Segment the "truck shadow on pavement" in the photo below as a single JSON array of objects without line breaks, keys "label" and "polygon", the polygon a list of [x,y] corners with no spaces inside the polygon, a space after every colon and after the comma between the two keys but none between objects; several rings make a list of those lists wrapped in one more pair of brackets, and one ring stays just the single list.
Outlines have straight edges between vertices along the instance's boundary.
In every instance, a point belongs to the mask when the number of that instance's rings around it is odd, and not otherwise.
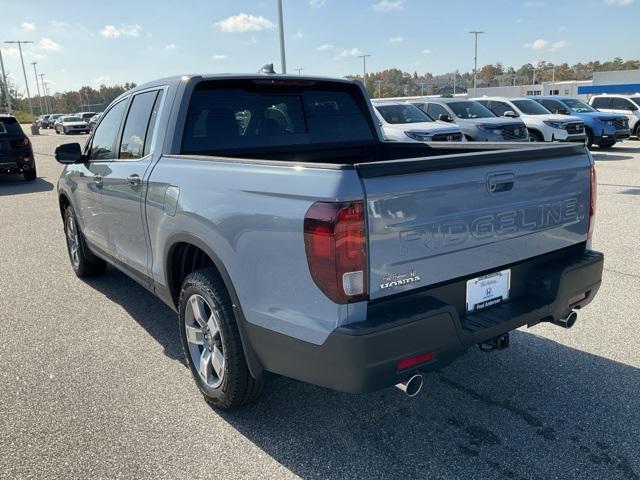
[{"label": "truck shadow on pavement", "polygon": [[[271,381],[258,403],[232,413],[211,410],[267,454],[295,474],[303,478],[440,478],[571,479],[640,479],[640,449],[640,369],[577,350],[525,331],[512,332],[510,349],[488,354],[472,349],[463,357],[439,373],[426,376],[423,393],[411,400],[393,388],[366,395],[344,394],[283,378]],[[120,273],[110,269],[105,276],[87,280],[88,284],[124,308],[163,347],[166,355],[184,364],[176,324],[175,313],[148,292]]]},{"label": "truck shadow on pavement", "polygon": [[634,158],[633,156],[629,155],[622,155],[611,153],[600,153],[593,151],[591,151],[592,156],[596,162],[605,161],[617,161],[630,160]]},{"label": "truck shadow on pavement", "polygon": [[29,182],[25,181],[22,175],[14,175],[6,176],[0,175],[0,196],[43,192],[50,191],[54,188],[53,184],[42,178],[36,178],[36,180]]}]

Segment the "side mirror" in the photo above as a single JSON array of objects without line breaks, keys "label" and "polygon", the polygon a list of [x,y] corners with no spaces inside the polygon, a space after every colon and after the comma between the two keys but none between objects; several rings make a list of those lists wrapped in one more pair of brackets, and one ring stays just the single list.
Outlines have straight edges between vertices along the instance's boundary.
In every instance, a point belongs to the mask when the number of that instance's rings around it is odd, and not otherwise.
[{"label": "side mirror", "polygon": [[55,150],[55,157],[58,162],[62,164],[71,164],[82,163],[86,160],[86,156],[82,154],[81,147],[79,143],[68,143],[57,146]]},{"label": "side mirror", "polygon": [[453,120],[450,115],[445,114],[440,114],[438,117],[439,122],[440,121],[447,122],[452,122]]},{"label": "side mirror", "polygon": [[504,112],[503,117],[513,118],[517,118],[517,114],[513,111],[512,110],[508,110]]},{"label": "side mirror", "polygon": [[628,110],[633,112],[638,111],[638,107],[634,105],[630,104],[628,107]]}]

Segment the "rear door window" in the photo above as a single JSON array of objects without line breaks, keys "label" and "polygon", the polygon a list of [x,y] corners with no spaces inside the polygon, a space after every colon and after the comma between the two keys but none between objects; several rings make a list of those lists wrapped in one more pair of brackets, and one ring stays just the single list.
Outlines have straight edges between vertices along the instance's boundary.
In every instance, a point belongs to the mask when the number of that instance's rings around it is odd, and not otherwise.
[{"label": "rear door window", "polygon": [[220,151],[284,146],[372,142],[374,138],[369,112],[357,100],[355,88],[349,85],[340,90],[334,86],[262,85],[249,81],[233,82],[233,88],[226,82],[204,82],[197,86],[192,96],[186,120],[182,146],[183,153],[210,153]]},{"label": "rear door window", "polygon": [[442,106],[438,104],[433,103],[429,103],[428,105],[427,112],[428,115],[435,120],[439,120],[439,116],[441,115],[445,115],[449,116],[449,112]]},{"label": "rear door window", "polygon": [[504,114],[508,111],[514,111],[514,108],[512,107],[508,104],[503,102],[497,101],[491,101],[490,104],[490,110],[496,115],[500,117],[504,116]]},{"label": "rear door window", "polygon": [[625,98],[619,97],[614,97],[611,102],[611,106],[610,108],[617,110],[629,110],[633,105],[630,101]]}]

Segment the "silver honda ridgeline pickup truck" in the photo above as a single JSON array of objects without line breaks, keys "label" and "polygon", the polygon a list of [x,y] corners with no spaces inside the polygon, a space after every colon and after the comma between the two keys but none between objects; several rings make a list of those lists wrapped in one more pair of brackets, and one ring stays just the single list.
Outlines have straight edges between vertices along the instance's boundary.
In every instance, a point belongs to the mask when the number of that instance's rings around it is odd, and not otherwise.
[{"label": "silver honda ridgeline pickup truck", "polygon": [[509,330],[546,321],[569,328],[576,321],[576,311],[592,301],[601,283],[603,255],[589,249],[595,214],[596,182],[593,162],[583,145],[491,143],[384,143],[369,100],[359,83],[334,79],[271,75],[194,75],[157,80],[125,93],[110,105],[84,147],[74,143],[58,146],[55,158],[65,166],[57,187],[71,265],[79,278],[102,273],[108,263],[129,275],[177,311],[179,331],[187,363],[205,400],[220,408],[234,408],[256,399],[269,375],[277,374],[345,392],[367,392],[394,385],[413,396],[421,389],[423,373],[440,369],[477,343],[484,351],[507,347]]}]

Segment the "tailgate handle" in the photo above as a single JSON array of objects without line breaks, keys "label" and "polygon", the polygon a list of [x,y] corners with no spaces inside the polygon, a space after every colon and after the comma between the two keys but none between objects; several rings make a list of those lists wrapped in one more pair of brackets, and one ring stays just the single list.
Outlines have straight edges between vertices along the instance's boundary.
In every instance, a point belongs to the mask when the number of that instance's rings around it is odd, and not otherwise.
[{"label": "tailgate handle", "polygon": [[513,173],[503,173],[497,174],[489,175],[487,181],[487,188],[491,194],[504,192],[512,190],[514,185],[514,179],[515,177]]}]

